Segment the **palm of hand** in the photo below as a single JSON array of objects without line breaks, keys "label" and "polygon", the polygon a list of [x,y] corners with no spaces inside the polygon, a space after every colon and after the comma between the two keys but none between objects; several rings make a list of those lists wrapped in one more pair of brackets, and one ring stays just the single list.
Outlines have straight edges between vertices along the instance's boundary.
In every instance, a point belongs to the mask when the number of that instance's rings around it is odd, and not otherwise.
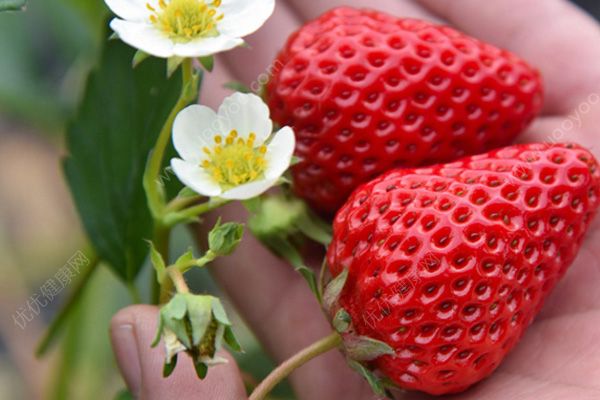
[{"label": "palm of hand", "polygon": [[[441,20],[477,37],[514,51],[542,70],[547,90],[544,114],[521,140],[527,142],[572,141],[587,146],[600,157],[600,137],[594,136],[594,124],[600,124],[600,30],[594,22],[566,3],[558,0],[527,2],[504,0],[482,4],[474,0],[436,0],[405,1],[382,0],[374,7],[402,16]],[[600,399],[600,348],[597,344],[600,334],[600,263],[597,253],[600,243],[600,224],[596,223],[590,230],[578,257],[565,277],[557,286],[542,311],[521,342],[492,376],[464,394],[453,396],[452,399],[514,399],[561,398]],[[273,357],[279,362],[306,345],[327,334],[328,325],[304,282],[288,267],[250,240],[245,240],[235,255],[213,268],[216,277]],[[242,49],[223,56],[219,61],[223,64],[205,85],[204,93],[212,93],[206,101],[215,107],[225,94],[220,87],[224,81],[239,79],[249,83],[265,70],[286,37],[304,21],[336,5],[371,6],[359,0],[345,1],[289,0],[279,2],[276,14],[250,41],[254,48],[252,52]],[[300,399],[376,399],[367,385],[347,367],[341,355],[333,352],[317,359],[296,371],[290,378]],[[406,393],[402,399],[426,399],[424,394]],[[231,208],[229,214],[239,214],[239,210]]]}]

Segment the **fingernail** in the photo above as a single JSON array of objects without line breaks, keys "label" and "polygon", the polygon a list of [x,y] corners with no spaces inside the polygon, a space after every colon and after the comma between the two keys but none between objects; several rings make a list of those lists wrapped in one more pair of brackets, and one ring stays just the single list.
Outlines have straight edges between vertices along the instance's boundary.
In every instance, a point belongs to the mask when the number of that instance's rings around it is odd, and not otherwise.
[{"label": "fingernail", "polygon": [[121,323],[117,320],[118,314],[113,320],[111,328],[111,337],[114,351],[119,368],[130,392],[136,398],[138,398],[141,384],[141,370],[139,358],[137,350],[136,339],[134,330],[134,326],[130,321]]}]

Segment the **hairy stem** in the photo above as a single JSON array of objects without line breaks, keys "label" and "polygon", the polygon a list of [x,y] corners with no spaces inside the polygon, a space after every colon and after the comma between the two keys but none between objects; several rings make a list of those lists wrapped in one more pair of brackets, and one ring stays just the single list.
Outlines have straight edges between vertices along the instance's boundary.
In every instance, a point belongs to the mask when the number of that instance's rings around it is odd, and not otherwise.
[{"label": "hairy stem", "polygon": [[263,400],[277,384],[283,380],[296,369],[316,357],[339,346],[342,342],[342,338],[336,331],[303,349],[281,364],[268,375],[254,390],[248,400]]},{"label": "hairy stem", "polygon": [[171,282],[173,283],[178,293],[189,293],[190,291],[185,281],[185,279],[181,271],[177,267],[173,266],[166,269]]}]

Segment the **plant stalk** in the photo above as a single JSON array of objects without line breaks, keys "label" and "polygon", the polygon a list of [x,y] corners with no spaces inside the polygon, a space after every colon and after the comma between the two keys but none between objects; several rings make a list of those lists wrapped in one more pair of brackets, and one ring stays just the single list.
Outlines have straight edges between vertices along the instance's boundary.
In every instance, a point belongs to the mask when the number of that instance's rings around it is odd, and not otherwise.
[{"label": "plant stalk", "polygon": [[254,390],[248,400],[264,400],[274,387],[299,367],[316,357],[339,346],[343,342],[341,337],[337,332],[333,332],[325,337],[303,349],[281,364],[268,375]]}]

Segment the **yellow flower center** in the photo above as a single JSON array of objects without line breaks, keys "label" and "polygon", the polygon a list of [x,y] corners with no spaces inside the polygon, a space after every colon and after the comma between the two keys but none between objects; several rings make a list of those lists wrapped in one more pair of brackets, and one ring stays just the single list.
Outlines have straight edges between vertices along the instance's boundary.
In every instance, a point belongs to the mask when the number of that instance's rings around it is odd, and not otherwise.
[{"label": "yellow flower center", "polygon": [[214,137],[215,145],[212,150],[207,147],[203,148],[204,153],[209,157],[200,164],[222,188],[229,189],[261,178],[266,168],[266,162],[265,155],[268,148],[264,145],[255,148],[254,143],[256,139],[255,133],[251,133],[247,139],[239,137],[237,130],[232,130],[226,138],[219,135]]},{"label": "yellow flower center", "polygon": [[186,42],[203,37],[213,37],[219,35],[216,27],[218,22],[223,18],[223,14],[218,14],[217,9],[221,4],[221,0],[214,0],[208,4],[203,0],[158,0],[158,6],[154,7],[149,3],[145,4],[152,13],[149,18],[154,25],[172,39],[179,42]]}]

